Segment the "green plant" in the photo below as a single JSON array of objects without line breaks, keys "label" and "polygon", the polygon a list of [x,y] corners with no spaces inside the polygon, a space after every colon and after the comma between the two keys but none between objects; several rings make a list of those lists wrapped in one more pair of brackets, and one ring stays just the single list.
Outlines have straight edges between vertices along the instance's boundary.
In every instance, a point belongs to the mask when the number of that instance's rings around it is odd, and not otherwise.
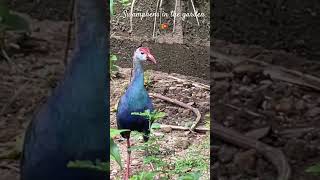
[{"label": "green plant", "polygon": [[135,115],[137,115],[142,116],[148,119],[149,121],[149,127],[151,130],[154,129],[158,129],[160,128],[160,124],[156,123],[153,123],[160,119],[164,117],[167,114],[163,112],[159,112],[155,110],[151,112],[150,110],[146,110],[143,112],[134,112],[130,114]]},{"label": "green plant", "polygon": [[0,31],[17,31],[30,32],[30,28],[29,24],[24,18],[17,14],[13,14],[9,9],[5,3],[1,2],[0,3]]},{"label": "green plant", "polygon": [[15,31],[26,32],[30,32],[30,27],[28,22],[22,17],[20,15],[14,14],[11,12],[10,11],[6,4],[2,1],[0,3],[0,46],[1,54],[9,63],[10,59],[10,58],[6,52],[6,42],[5,44],[6,36],[6,32],[9,31]]},{"label": "green plant", "polygon": [[121,4],[124,6],[130,6],[131,4],[130,0],[121,0]]},{"label": "green plant", "polygon": [[119,67],[115,65],[116,61],[118,61],[118,59],[116,55],[112,54],[110,56],[109,64],[110,70],[110,74],[113,76],[118,72],[119,68]]},{"label": "green plant", "polygon": [[[85,160],[77,160],[75,161],[71,161],[66,165],[70,168],[78,168],[91,169],[100,171],[109,172],[109,163],[107,162],[103,162],[97,159],[95,163],[91,161]],[[120,152],[118,147],[114,141],[113,138],[118,135],[120,135],[121,132],[127,131],[129,130],[121,130],[110,128],[110,158],[116,161],[122,170],[122,166]]]},{"label": "green plant", "polygon": [[120,135],[121,132],[129,131],[127,130],[121,130],[110,128],[110,157],[117,162],[121,169],[122,169],[122,166],[120,152],[118,146],[116,144],[113,139],[114,137]]},{"label": "green plant", "polygon": [[131,180],[153,180],[156,174],[153,172],[145,172],[143,171],[141,172],[137,175],[132,176],[130,179]]},{"label": "green plant", "polygon": [[109,163],[105,162],[101,162],[100,160],[96,160],[96,162],[94,163],[91,161],[85,161],[75,160],[77,161],[72,161],[67,164],[67,167],[72,168],[77,168],[90,169],[99,171],[108,172],[109,172]]},{"label": "green plant", "polygon": [[145,71],[144,74],[144,84],[147,90],[148,89],[151,87],[152,87],[153,83],[152,76],[151,78],[151,73],[149,71]]},{"label": "green plant", "polygon": [[319,163],[317,164],[316,164],[307,168],[306,171],[306,172],[310,173],[314,175],[320,176],[320,163]]},{"label": "green plant", "polygon": [[115,14],[113,13],[114,1],[112,0],[109,1],[110,5],[109,3],[110,11],[111,16],[112,16]]},{"label": "green plant", "polygon": [[194,172],[196,173],[189,173],[185,175],[179,177],[178,180],[199,180],[201,176],[202,175],[198,172]]}]

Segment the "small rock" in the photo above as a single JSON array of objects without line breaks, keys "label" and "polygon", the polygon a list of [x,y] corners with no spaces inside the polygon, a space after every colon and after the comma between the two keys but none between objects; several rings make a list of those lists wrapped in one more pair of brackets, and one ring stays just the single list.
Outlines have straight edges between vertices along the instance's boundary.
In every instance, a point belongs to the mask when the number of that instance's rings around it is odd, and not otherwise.
[{"label": "small rock", "polygon": [[255,129],[246,133],[245,135],[247,136],[255,139],[258,140],[264,137],[269,133],[271,128],[270,127],[271,126],[266,127],[257,129]]},{"label": "small rock", "polygon": [[153,134],[157,137],[164,137],[164,134],[160,132],[153,132]]},{"label": "small rock", "polygon": [[184,111],[183,109],[182,116],[188,116],[190,112],[190,110],[189,109],[185,109]]},{"label": "small rock", "polygon": [[172,132],[172,128],[168,126],[161,128],[162,132],[168,133]]},{"label": "small rock", "polygon": [[288,112],[292,109],[293,102],[292,102],[291,98],[286,98],[282,99],[281,100],[279,103],[279,104],[276,105],[275,109],[279,112],[287,113]]},{"label": "small rock", "polygon": [[303,100],[298,100],[295,105],[296,110],[300,111],[305,109],[306,105],[305,107],[305,104]]},{"label": "small rock", "polygon": [[243,83],[246,85],[250,84],[251,82],[250,78],[246,75],[244,77],[243,75],[242,82]]},{"label": "small rock", "polygon": [[180,138],[176,140],[176,142],[175,146],[178,148],[187,149],[189,147],[190,143],[191,142],[187,139],[180,139]]},{"label": "small rock", "polygon": [[133,159],[131,163],[132,167],[133,166],[139,165],[140,161],[136,159]]}]

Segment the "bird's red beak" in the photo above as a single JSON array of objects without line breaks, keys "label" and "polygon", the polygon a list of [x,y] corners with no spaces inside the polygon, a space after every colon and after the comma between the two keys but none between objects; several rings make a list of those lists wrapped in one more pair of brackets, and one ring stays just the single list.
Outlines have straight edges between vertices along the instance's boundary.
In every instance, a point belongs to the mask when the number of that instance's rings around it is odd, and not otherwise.
[{"label": "bird's red beak", "polygon": [[147,55],[147,59],[151,61],[152,63],[156,64],[157,63],[154,57],[154,56],[149,53]]}]

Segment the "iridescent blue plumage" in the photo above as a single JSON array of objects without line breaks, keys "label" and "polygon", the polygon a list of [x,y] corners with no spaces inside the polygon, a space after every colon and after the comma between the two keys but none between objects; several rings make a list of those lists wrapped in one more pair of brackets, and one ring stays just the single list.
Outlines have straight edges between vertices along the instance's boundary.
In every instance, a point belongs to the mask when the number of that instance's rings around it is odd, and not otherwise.
[{"label": "iridescent blue plumage", "polygon": [[[133,63],[134,67],[133,78],[130,84],[125,93],[121,98],[118,105],[116,117],[117,121],[117,125],[119,129],[127,129],[127,130],[143,132],[144,134],[144,141],[148,141],[149,131],[150,133],[149,126],[149,121],[145,117],[137,115],[132,115],[133,112],[143,112],[147,110],[153,111],[154,110],[152,102],[144,86],[144,74],[143,69],[142,62],[149,60],[154,63],[156,63],[155,58],[151,54],[149,49],[144,47],[139,47],[135,52],[133,56]],[[121,133],[123,137],[127,138],[128,157],[127,162],[127,168],[125,180],[129,179],[131,153],[129,149],[130,149],[130,131],[126,131]]]},{"label": "iridescent blue plumage", "polygon": [[107,14],[106,1],[100,0],[80,0],[76,2],[77,20],[76,45],[71,62],[66,71],[63,79],[45,104],[36,115],[27,130],[24,143],[21,164],[21,180],[106,180],[108,174],[92,170],[67,168],[68,161],[81,160],[89,160],[94,161],[97,159],[104,161],[108,160],[109,154],[109,142],[107,125],[109,117],[108,112],[108,102],[106,98],[108,94],[109,90],[107,83],[108,77],[107,68],[108,48],[106,20]]},{"label": "iridescent blue plumage", "polygon": [[[141,62],[137,60],[134,64],[134,75],[132,81],[127,89],[125,93],[121,98],[119,102],[118,109],[116,117],[117,117],[117,124],[119,129],[128,129],[134,131],[144,132],[146,136],[143,137],[147,140],[147,136],[149,133],[149,121],[145,117],[137,115],[133,115],[130,113],[137,112],[143,112],[147,110],[153,111],[154,110],[152,102],[144,86],[144,74]],[[123,136],[128,136],[127,133]]]}]

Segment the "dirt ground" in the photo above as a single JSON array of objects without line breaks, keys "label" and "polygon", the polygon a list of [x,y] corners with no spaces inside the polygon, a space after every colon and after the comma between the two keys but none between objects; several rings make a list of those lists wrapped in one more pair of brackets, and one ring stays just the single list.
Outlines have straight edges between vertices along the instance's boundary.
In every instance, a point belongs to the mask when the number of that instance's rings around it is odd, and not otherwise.
[{"label": "dirt ground", "polygon": [[[215,71],[211,79],[212,92],[211,97],[211,107],[214,115],[212,124],[216,123],[245,134],[252,134],[249,136],[266,144],[282,150],[292,170],[291,180],[314,180],[320,178],[305,172],[306,168],[320,161],[320,123],[319,73],[320,63],[303,58],[281,51],[270,51],[258,46],[244,46],[217,40],[211,58],[211,65]],[[229,141],[222,140],[216,136],[211,135],[211,154],[212,158],[211,167],[214,173],[210,175],[215,179],[259,179],[272,180],[277,178],[276,168],[260,153],[254,148],[242,148]],[[309,79],[309,75],[314,75],[314,81]]]},{"label": "dirt ground", "polygon": [[259,1],[255,0],[237,1],[233,0],[224,0],[222,1],[211,1],[211,6],[213,10],[211,17],[215,25],[211,27],[213,31],[211,31],[213,37],[235,43],[242,44],[260,45],[267,49],[282,50],[313,60],[318,60],[320,56],[320,36],[318,32],[320,31],[320,23],[319,19],[320,15],[320,3],[318,0],[302,1],[288,1],[282,0],[278,1],[260,0]]},{"label": "dirt ground", "polygon": [[[18,179],[19,166],[18,155],[16,152],[19,148],[17,146],[21,145],[19,136],[24,133],[25,128],[32,118],[34,113],[40,104],[44,102],[51,91],[57,85],[57,80],[61,79],[64,69],[63,58],[66,36],[66,29],[67,23],[62,21],[59,22],[31,20],[32,28],[32,37],[27,37],[17,34],[9,35],[8,44],[15,44],[15,46],[9,46],[7,51],[12,60],[9,63],[1,59],[0,64],[0,85],[1,89],[0,98],[1,115],[0,122],[0,180],[14,180]],[[12,47],[21,47],[18,49]]]}]

